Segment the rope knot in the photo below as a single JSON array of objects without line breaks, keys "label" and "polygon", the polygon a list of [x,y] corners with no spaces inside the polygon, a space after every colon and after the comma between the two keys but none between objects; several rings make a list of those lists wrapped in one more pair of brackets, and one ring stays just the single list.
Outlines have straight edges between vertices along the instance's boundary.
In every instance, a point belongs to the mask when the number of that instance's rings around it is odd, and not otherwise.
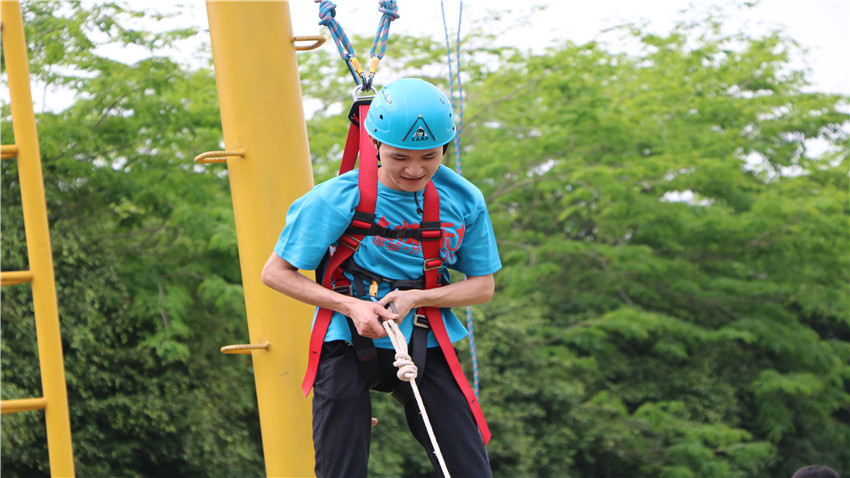
[{"label": "rope knot", "polygon": [[393,365],[398,368],[397,377],[403,381],[411,381],[416,379],[418,372],[419,371],[409,355],[405,353],[396,353]]},{"label": "rope knot", "polygon": [[329,26],[334,22],[334,18],[336,13],[335,9],[336,5],[329,0],[315,0],[316,3],[320,3],[319,10],[319,14],[320,20],[319,25],[331,27]]},{"label": "rope knot", "polygon": [[[390,320],[381,322],[391,341],[396,352],[394,366],[398,368],[397,377],[403,381],[409,382],[424,422],[427,431],[443,473],[446,478],[450,476],[432,428],[416,381],[415,380],[418,370],[408,353],[408,345],[403,334],[396,323]],[[392,302],[389,305],[394,312],[398,312]],[[373,301],[378,302],[374,297]]]},{"label": "rope knot", "polygon": [[392,21],[400,17],[397,11],[397,7],[396,0],[379,0],[379,11],[388,18]]},{"label": "rope knot", "polygon": [[403,334],[396,323],[392,321],[384,321],[383,325],[386,330],[396,352],[393,365],[398,368],[397,376],[400,380],[410,382],[416,378],[418,371],[408,352],[408,346]]}]

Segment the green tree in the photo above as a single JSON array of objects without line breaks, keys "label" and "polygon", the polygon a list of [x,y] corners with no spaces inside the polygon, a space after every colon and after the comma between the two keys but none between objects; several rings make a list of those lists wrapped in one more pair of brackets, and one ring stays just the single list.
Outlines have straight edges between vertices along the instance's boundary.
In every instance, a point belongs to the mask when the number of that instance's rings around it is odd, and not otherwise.
[{"label": "green tree", "polygon": [[[657,35],[626,25],[620,40],[640,47],[632,54],[615,53],[603,43],[563,43],[539,53],[495,46],[477,29],[464,40],[464,173],[487,195],[504,263],[493,302],[475,309],[484,408],[495,436],[488,450],[496,476],[560,476],[787,477],[800,465],[818,461],[849,471],[850,297],[847,97],[806,92],[806,73],[790,70],[789,59],[798,47],[780,31],[757,37],[723,31],[722,15]],[[221,142],[211,67],[194,69],[155,55],[131,66],[96,55],[92,33],[154,51],[191,32],[148,33],[125,28],[122,19],[143,14],[110,4],[82,8],[78,3],[27,2],[27,24],[34,74],[44,82],[72,87],[81,94],[69,110],[38,115],[57,275],[78,471],[81,476],[261,476],[262,464],[249,362],[218,355],[218,346],[244,333],[244,312],[226,172],[191,167],[191,155]],[[352,83],[333,47],[299,56],[304,95],[316,109],[308,123],[316,181],[333,176],[344,143]],[[3,398],[34,396],[39,390],[29,298],[23,285],[3,290]],[[430,463],[406,430],[400,409],[388,396],[376,396],[371,471],[373,476],[432,476]],[[2,472],[31,477],[47,467],[40,415],[3,416]],[[447,89],[442,44],[394,33],[377,81],[404,75],[424,76]],[[3,207],[2,259],[4,271],[26,266],[14,161],[0,163]],[[367,52],[370,39],[354,38],[357,52]],[[8,108],[4,105],[3,137],[9,137]],[[812,150],[813,138],[826,147]]]},{"label": "green tree", "polygon": [[[32,1],[23,3],[32,77],[46,84],[69,88],[77,94],[72,106],[63,111],[41,113],[37,117],[59,300],[76,467],[79,476],[259,476],[263,470],[250,363],[219,354],[218,347],[246,335],[240,272],[226,175],[219,170],[194,167],[193,154],[215,148],[221,141],[219,113],[211,67],[195,69],[174,62],[158,52],[195,33],[188,30],[154,34],[129,27],[136,18],[156,16],[112,3],[83,6],[78,2]],[[29,288],[20,285],[3,291],[2,363],[3,399],[41,395]],[[3,416],[2,473],[9,476],[45,476],[48,464],[42,415],[30,413]],[[4,270],[27,269],[16,161],[2,162],[2,261]],[[150,57],[129,65],[102,55],[100,37],[124,48],[148,49]],[[3,142],[12,142],[11,119],[7,105],[3,104]]]},{"label": "green tree", "polygon": [[[612,53],[606,45],[564,43],[539,54],[495,47],[480,31],[466,37],[463,61],[465,76],[464,171],[487,195],[506,267],[497,274],[499,289],[492,303],[476,309],[484,403],[495,437],[489,451],[496,476],[659,476],[672,477],[785,476],[807,462],[828,462],[847,469],[848,421],[848,277],[847,190],[847,97],[805,92],[806,74],[788,69],[796,44],[778,31],[759,37],[722,31],[723,17],[711,14],[703,22],[679,24],[669,35],[648,34],[632,24],[621,29],[622,40],[640,46],[636,54]],[[315,53],[301,66],[306,95],[322,104],[308,124],[317,181],[332,176],[345,139],[348,75],[334,54]],[[378,476],[430,476],[430,466],[408,436],[396,405],[376,396],[375,415],[383,419],[373,433],[372,473]],[[420,75],[446,87],[441,44],[393,35],[419,58],[399,58],[383,75]],[[809,151],[814,138],[828,146],[823,153]]]},{"label": "green tree", "polygon": [[[467,82],[465,173],[486,191],[506,267],[499,273],[496,299],[483,309],[479,338],[484,388],[482,399],[494,420],[493,466],[500,476],[657,476],[672,477],[787,476],[806,462],[825,462],[849,470],[850,421],[847,417],[850,325],[848,241],[847,97],[804,92],[806,76],[787,67],[795,44],[779,32],[756,38],[722,32],[722,19],[710,16],[706,22],[679,25],[667,36],[651,35],[632,25],[623,32],[642,48],[636,54],[614,54],[598,43],[560,45],[540,55],[518,53],[500,64],[499,74],[486,73]],[[809,151],[813,138],[829,146],[822,154]]]}]

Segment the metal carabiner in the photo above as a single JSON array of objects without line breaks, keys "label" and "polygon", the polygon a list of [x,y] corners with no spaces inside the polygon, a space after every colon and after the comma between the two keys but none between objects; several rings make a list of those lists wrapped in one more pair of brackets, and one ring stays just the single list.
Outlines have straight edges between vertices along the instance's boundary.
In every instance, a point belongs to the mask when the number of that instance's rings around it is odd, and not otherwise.
[{"label": "metal carabiner", "polygon": [[[366,100],[370,100],[374,98],[375,92],[371,87],[364,89],[363,85],[357,85],[352,92],[353,101],[356,102]],[[371,94],[364,94],[367,92],[371,92]]]},{"label": "metal carabiner", "polygon": [[348,114],[348,119],[358,127],[365,118],[359,118],[359,106],[371,104],[375,94],[374,90],[366,89],[365,91],[372,91],[371,95],[360,94],[364,92],[362,85],[357,85],[352,92],[353,102]]}]

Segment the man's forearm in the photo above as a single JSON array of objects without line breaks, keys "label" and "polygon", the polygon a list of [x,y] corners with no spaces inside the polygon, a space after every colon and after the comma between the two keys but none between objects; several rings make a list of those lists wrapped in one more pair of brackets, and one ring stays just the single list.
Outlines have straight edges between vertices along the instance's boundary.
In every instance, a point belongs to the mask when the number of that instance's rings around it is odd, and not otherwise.
[{"label": "man's forearm", "polygon": [[436,307],[459,307],[484,303],[492,298],[494,291],[494,280],[492,275],[476,276],[468,277],[464,280],[440,287],[420,291],[416,300],[416,306],[421,307],[429,306]]},{"label": "man's forearm", "polygon": [[337,293],[326,288],[302,274],[273,253],[263,270],[262,277],[263,283],[267,286],[299,301],[312,305],[333,310],[349,316],[352,302],[357,299]]},{"label": "man's forearm", "polygon": [[493,274],[484,276],[470,276],[466,279],[446,286],[423,290],[390,291],[379,303],[383,306],[393,302],[402,317],[407,315],[410,310],[420,307],[455,307],[472,305],[487,302],[492,297],[494,290]]},{"label": "man's forearm", "polygon": [[300,273],[299,270],[273,252],[262,271],[262,281],[267,286],[299,301],[323,308],[333,310],[351,318],[359,334],[368,338],[378,338],[387,335],[386,330],[381,326],[380,321],[385,320],[397,320],[399,316],[378,304],[337,293],[324,287]]}]

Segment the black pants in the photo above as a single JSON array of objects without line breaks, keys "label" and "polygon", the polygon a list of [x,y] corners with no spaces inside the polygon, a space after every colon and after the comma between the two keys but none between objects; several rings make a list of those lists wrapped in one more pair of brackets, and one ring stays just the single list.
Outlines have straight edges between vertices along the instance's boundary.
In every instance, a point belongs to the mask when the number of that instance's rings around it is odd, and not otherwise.
[{"label": "black pants", "polygon": [[[365,383],[363,372],[352,347],[342,340],[324,343],[314,386],[313,409],[313,436],[317,478],[367,477],[372,412],[369,391]],[[483,442],[471,411],[439,348],[428,348],[425,373],[418,385],[435,435],[452,478],[480,477],[492,477]],[[409,430],[427,452],[433,465],[441,477],[440,467],[415,399],[411,399],[404,408]],[[381,382],[375,389],[389,392],[399,380],[396,375],[397,369],[393,366],[394,350],[378,349],[378,358],[381,369]]]}]

